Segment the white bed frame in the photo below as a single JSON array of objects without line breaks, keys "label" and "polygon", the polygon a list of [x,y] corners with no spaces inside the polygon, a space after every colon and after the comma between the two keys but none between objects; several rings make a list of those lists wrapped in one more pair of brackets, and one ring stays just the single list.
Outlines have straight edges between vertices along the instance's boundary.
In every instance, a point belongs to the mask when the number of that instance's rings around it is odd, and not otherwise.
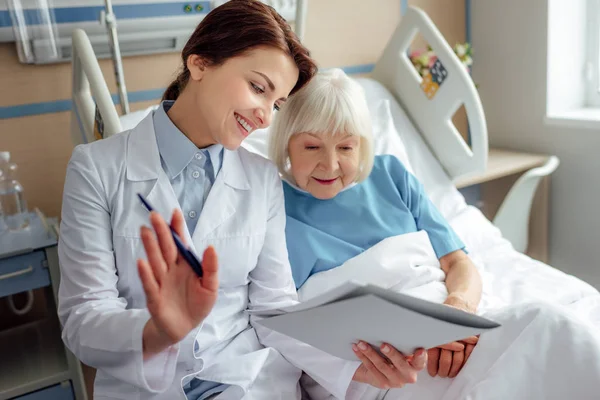
[{"label": "white bed frame", "polygon": [[[384,85],[395,97],[421,134],[436,157],[452,180],[469,175],[481,173],[486,169],[488,154],[488,142],[487,127],[482,105],[473,81],[463,65],[426,13],[415,7],[410,7],[402,19],[391,39],[377,63],[371,77]],[[408,56],[410,45],[417,33],[420,33],[429,44],[449,74],[433,98],[429,99],[420,86],[422,79],[413,66]],[[470,136],[471,148],[464,140],[452,122],[452,117],[463,103],[466,110]]]},{"label": "white bed frame", "polygon": [[87,143],[94,141],[94,127],[96,107],[97,106],[104,123],[104,137],[110,136],[121,131],[119,117],[88,36],[83,29],[74,29],[72,36],[72,98],[71,121],[71,136],[74,144]]},{"label": "white bed frame", "polygon": [[[404,109],[448,174],[453,179],[483,172],[486,166],[488,153],[488,137],[483,109],[476,89],[469,75],[460,61],[428,16],[418,8],[410,7],[402,19],[373,72],[373,78],[381,83],[393,94]],[[121,126],[117,112],[90,43],[85,32],[77,28],[73,33],[73,90],[72,95],[73,103],[71,128],[74,144],[94,141],[94,118],[97,105],[104,124],[104,138],[121,131]],[[428,99],[420,87],[421,79],[412,65],[407,55],[410,43],[418,31],[427,40],[448,72],[448,76],[432,99]],[[463,139],[452,123],[452,117],[461,105],[465,104],[470,132],[471,148]],[[306,1],[298,1],[297,26],[303,32],[306,16]]]}]

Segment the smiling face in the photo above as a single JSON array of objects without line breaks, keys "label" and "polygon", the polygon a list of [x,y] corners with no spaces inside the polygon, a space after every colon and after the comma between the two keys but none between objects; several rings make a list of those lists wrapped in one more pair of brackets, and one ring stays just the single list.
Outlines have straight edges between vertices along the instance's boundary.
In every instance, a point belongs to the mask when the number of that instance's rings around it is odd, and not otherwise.
[{"label": "smiling face", "polygon": [[350,78],[340,69],[334,69],[318,72],[310,82],[291,97],[277,114],[270,131],[269,144],[269,156],[276,165],[283,178],[320,199],[328,199],[334,197],[344,188],[353,183],[359,183],[368,177],[371,172],[374,158],[371,119],[364,91],[358,82]]},{"label": "smiling face", "polygon": [[290,161],[290,171],[297,185],[317,198],[323,200],[333,198],[345,187],[356,181],[360,168],[360,136],[342,133],[331,134],[327,133],[299,133],[292,136],[289,142],[288,152]]},{"label": "smiling face", "polygon": [[293,59],[283,51],[270,47],[258,47],[241,56],[235,57],[218,66],[204,66],[200,56],[189,56],[188,67],[190,71],[190,80],[184,91],[191,104],[188,108],[195,114],[192,125],[196,125],[191,130],[189,138],[201,148],[218,142],[231,151],[237,149],[243,140],[256,129],[269,127],[274,109],[279,108],[285,101],[298,80],[299,71]]}]

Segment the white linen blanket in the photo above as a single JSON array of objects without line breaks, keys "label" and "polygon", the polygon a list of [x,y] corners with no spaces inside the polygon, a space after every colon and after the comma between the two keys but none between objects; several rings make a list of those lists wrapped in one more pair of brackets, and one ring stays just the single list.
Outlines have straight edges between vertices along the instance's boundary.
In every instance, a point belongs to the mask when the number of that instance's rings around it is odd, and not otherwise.
[{"label": "white linen blanket", "polygon": [[[360,399],[436,399],[453,400],[476,399],[598,399],[597,384],[600,374],[600,295],[596,289],[575,277],[564,273],[515,251],[493,226],[474,208],[468,207],[448,220],[466,244],[468,252],[481,274],[483,282],[483,293],[478,313],[501,323],[503,327],[482,335],[469,361],[455,379],[431,377],[424,370],[420,373],[416,384],[385,392],[372,387],[367,388]],[[304,301],[351,279],[370,283],[432,301],[442,302],[448,294],[444,283],[445,275],[441,269],[426,232],[420,232],[390,237],[336,268],[313,275],[298,291],[300,301]],[[306,387],[314,399],[329,398],[316,388]],[[473,226],[482,227],[478,232]]]},{"label": "white linen blanket", "polygon": [[[298,291],[299,300],[302,302],[332,289],[349,280],[373,284],[382,287],[439,303],[444,301],[448,293],[444,282],[445,277],[426,231],[417,232],[389,237],[338,267],[312,275]],[[497,308],[505,304],[500,299],[494,297],[484,286],[484,292],[478,311],[479,315],[493,308]]]}]

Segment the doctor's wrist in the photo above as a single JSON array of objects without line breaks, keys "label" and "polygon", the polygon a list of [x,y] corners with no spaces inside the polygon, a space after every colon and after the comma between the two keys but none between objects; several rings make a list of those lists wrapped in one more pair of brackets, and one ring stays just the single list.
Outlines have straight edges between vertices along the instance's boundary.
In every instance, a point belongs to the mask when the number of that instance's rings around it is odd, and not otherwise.
[{"label": "doctor's wrist", "polygon": [[160,353],[169,347],[175,344],[166,334],[159,329],[152,318],[150,318],[144,327],[142,340],[143,358],[147,359],[155,355]]}]

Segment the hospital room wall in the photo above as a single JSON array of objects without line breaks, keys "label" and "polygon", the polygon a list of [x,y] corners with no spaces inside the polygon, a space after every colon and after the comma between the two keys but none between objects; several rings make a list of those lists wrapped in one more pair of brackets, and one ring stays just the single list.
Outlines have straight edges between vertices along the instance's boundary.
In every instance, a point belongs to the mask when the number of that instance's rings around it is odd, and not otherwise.
[{"label": "hospital room wall", "polygon": [[[31,208],[38,207],[48,216],[59,216],[65,170],[72,148],[69,130],[70,112],[66,111],[39,113],[45,108],[65,109],[64,104],[69,102],[71,86],[70,63],[48,65],[22,65],[18,61],[14,44],[0,44],[0,85],[3,89],[0,95],[0,111],[7,110],[18,113],[27,110],[37,110],[29,115],[0,119],[0,149],[11,151],[14,160],[20,166],[20,178],[26,190],[26,197]],[[321,67],[348,67],[359,75],[366,75],[378,58],[400,19],[402,0],[375,0],[369,3],[370,7],[365,7],[365,2],[357,0],[309,0],[305,42]],[[179,54],[172,53],[147,56],[128,57],[124,59],[124,70],[128,92],[133,93],[156,89],[165,88],[174,76],[179,64]],[[451,44],[465,40],[464,0],[450,0],[442,2],[434,0],[410,0],[407,4],[419,6],[427,12]],[[116,93],[115,84],[110,60],[100,60],[101,67],[111,92]],[[131,103],[132,110],[142,109],[156,103],[157,99]]]},{"label": "hospital room wall", "polygon": [[600,158],[597,153],[600,148],[600,135],[597,130],[569,127],[548,126],[544,121],[546,111],[547,19],[547,0],[503,0],[502,2],[486,1],[472,1],[472,23],[473,45],[476,50],[473,74],[475,80],[479,85],[479,90],[486,115],[491,145],[519,150],[555,154],[560,158],[561,164],[551,178],[550,219],[550,233],[549,238],[550,264],[561,270],[579,277],[600,289],[600,271],[598,260],[598,228],[600,224],[598,205],[600,198]]}]

